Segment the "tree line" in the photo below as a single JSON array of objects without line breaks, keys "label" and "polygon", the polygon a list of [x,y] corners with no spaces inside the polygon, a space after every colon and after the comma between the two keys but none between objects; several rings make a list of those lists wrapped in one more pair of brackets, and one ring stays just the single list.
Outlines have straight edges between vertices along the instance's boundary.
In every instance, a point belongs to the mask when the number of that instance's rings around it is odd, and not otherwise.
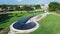
[{"label": "tree line", "polygon": [[40,9],[41,8],[40,5],[7,5],[3,4],[5,5],[0,5],[0,9],[3,9],[3,11],[31,11],[35,9]]},{"label": "tree line", "polygon": [[51,2],[48,6],[50,7],[48,8],[50,12],[53,11],[60,11],[60,3],[56,2]]}]

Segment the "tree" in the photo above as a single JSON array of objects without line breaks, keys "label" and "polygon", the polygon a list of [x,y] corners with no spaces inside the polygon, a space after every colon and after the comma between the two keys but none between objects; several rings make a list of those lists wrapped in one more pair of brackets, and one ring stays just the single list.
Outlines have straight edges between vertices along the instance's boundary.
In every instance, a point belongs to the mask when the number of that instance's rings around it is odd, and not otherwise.
[{"label": "tree", "polygon": [[40,5],[35,5],[35,7],[34,5],[35,9],[40,9],[41,8]]},{"label": "tree", "polygon": [[29,11],[34,10],[31,6],[25,5],[23,7],[24,10]]},{"label": "tree", "polygon": [[8,15],[9,14],[0,14],[0,22],[2,23],[3,21],[3,23],[10,18]]},{"label": "tree", "polygon": [[2,9],[6,9],[4,11],[8,10],[7,9],[7,5],[5,4],[0,6],[2,6]]},{"label": "tree", "polygon": [[60,7],[60,4],[57,2],[51,2],[49,5],[49,11],[58,11]]}]

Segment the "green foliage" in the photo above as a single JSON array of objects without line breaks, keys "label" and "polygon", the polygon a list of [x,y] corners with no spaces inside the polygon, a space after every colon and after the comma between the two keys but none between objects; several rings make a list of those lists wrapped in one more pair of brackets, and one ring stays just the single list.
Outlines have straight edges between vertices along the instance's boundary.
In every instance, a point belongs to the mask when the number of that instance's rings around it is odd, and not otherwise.
[{"label": "green foliage", "polygon": [[40,9],[41,8],[40,5],[34,5],[35,9]]},{"label": "green foliage", "polygon": [[24,5],[23,8],[23,10],[27,11],[31,11],[35,9],[31,8],[31,6]]},{"label": "green foliage", "polygon": [[[0,17],[0,22],[7,21],[9,18],[12,18],[10,17],[6,14],[1,14]],[[1,24],[2,23],[0,23],[0,24]]]},{"label": "green foliage", "polygon": [[49,5],[49,11],[56,11],[60,10],[60,3],[56,2],[51,2]]},{"label": "green foliage", "polygon": [[[32,5],[34,6],[30,5],[7,5],[3,4],[5,5],[0,5],[1,8],[5,10],[2,11],[30,11],[34,10],[34,8],[36,9],[40,9],[41,8],[40,5]],[[31,7],[35,7],[33,8]],[[23,7],[20,7],[21,6]]]}]

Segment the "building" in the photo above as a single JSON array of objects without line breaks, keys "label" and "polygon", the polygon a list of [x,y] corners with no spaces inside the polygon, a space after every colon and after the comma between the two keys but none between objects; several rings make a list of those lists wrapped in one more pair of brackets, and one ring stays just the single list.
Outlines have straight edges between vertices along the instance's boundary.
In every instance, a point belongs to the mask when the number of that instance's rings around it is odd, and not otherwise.
[{"label": "building", "polygon": [[44,4],[46,5],[42,5],[41,8],[42,9],[46,10],[47,8],[48,10],[48,4]]},{"label": "building", "polygon": [[0,12],[4,11],[2,10],[4,9],[0,8]]}]

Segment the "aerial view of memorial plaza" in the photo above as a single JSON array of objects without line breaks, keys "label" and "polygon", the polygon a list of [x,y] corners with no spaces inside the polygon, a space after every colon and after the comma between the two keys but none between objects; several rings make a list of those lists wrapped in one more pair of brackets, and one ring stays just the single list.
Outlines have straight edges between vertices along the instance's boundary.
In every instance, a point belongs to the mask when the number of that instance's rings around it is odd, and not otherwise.
[{"label": "aerial view of memorial plaza", "polygon": [[[0,0],[1,2],[0,2],[0,34],[60,34],[60,2],[59,2],[60,0],[54,0],[54,1],[51,0],[50,2],[49,0],[44,0],[42,1],[42,0],[19,0],[17,1],[17,0],[13,0],[13,1],[11,0],[8,1],[7,0]],[[46,1],[44,2],[44,1]]]}]

